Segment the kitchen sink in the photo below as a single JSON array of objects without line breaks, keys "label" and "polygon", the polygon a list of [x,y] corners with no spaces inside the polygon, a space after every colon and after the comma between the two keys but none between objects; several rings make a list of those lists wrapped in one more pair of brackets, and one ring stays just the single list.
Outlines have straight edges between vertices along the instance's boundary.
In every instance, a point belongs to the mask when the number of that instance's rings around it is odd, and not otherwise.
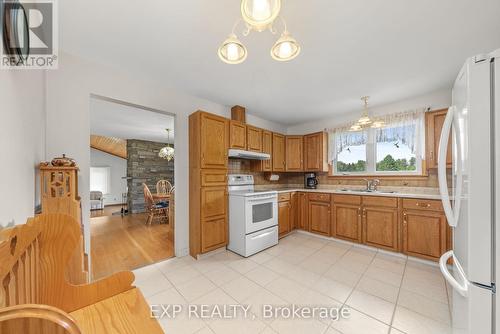
[{"label": "kitchen sink", "polygon": [[369,193],[373,193],[390,194],[394,194],[397,192],[395,191],[383,191],[375,190],[377,191],[365,189],[341,189],[341,191],[346,192],[356,192]]}]

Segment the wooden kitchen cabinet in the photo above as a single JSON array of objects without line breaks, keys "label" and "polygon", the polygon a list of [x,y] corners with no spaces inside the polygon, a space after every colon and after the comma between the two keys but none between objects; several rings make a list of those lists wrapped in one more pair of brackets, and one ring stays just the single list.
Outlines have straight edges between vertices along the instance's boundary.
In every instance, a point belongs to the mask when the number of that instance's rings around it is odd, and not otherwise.
[{"label": "wooden kitchen cabinet", "polygon": [[307,194],[304,192],[300,192],[298,193],[297,204],[297,228],[303,230],[309,230],[308,220],[308,216],[307,211],[308,213]]},{"label": "wooden kitchen cabinet", "polygon": [[[439,143],[443,125],[447,112],[447,108],[442,110],[433,111],[425,113],[426,131],[426,165],[428,169],[433,169],[437,168],[438,164],[438,159]],[[449,138],[446,162],[447,167],[451,169],[452,163],[452,159],[451,138]]]},{"label": "wooden kitchen cabinet", "polygon": [[359,205],[345,204],[334,204],[333,223],[334,231],[333,235],[338,238],[358,243],[362,243],[361,209]]},{"label": "wooden kitchen cabinet", "polygon": [[330,201],[324,202],[309,200],[308,203],[309,231],[313,233],[320,234],[326,236],[330,236],[331,218],[331,205]]},{"label": "wooden kitchen cabinet", "polygon": [[263,148],[262,143],[262,136],[263,132],[262,129],[248,125],[246,126],[247,132],[247,149],[248,151],[257,152],[262,152]]},{"label": "wooden kitchen cabinet", "polygon": [[189,121],[193,124],[190,125],[190,156],[191,160],[190,165],[194,167],[218,169],[219,168],[226,169],[228,162],[227,150],[228,148],[228,120],[222,117],[202,112],[198,113]]},{"label": "wooden kitchen cabinet", "polygon": [[225,246],[227,243],[227,216],[223,216],[207,220],[202,220],[201,225],[201,252],[208,252],[215,249]]},{"label": "wooden kitchen cabinet", "polygon": [[284,236],[290,232],[291,231],[290,224],[291,208],[291,204],[289,200],[285,201],[278,202],[278,224],[279,236],[280,238]]},{"label": "wooden kitchen cabinet", "polygon": [[273,133],[272,138],[272,170],[278,172],[284,172],[286,168],[285,167],[285,136],[277,133]]},{"label": "wooden kitchen cabinet", "polygon": [[203,219],[206,219],[227,214],[227,190],[225,186],[220,187],[201,187],[201,215]]},{"label": "wooden kitchen cabinet", "polygon": [[[409,200],[403,199],[403,207],[407,207],[402,210],[402,249],[405,254],[435,261],[438,261],[442,254],[446,252],[451,247],[450,232],[445,215],[442,211],[434,210],[438,205],[438,201]],[[413,202],[421,205],[415,205],[415,208],[408,209]],[[430,204],[435,202],[437,204]]]},{"label": "wooden kitchen cabinet", "polygon": [[298,172],[303,171],[303,136],[286,136],[285,143],[286,168],[286,172]]},{"label": "wooden kitchen cabinet", "polygon": [[298,228],[298,193],[296,192],[291,192],[290,195],[291,210],[290,213],[290,229],[293,230]]},{"label": "wooden kitchen cabinet", "polygon": [[319,133],[310,134],[303,137],[304,144],[304,172],[328,172],[328,155],[327,151],[328,147],[327,133],[323,132],[317,132]]},{"label": "wooden kitchen cabinet", "polygon": [[204,112],[199,111],[189,115],[189,238],[190,256],[197,257],[200,253],[205,253],[227,245],[228,217],[227,172],[228,160],[227,152],[229,145],[229,120],[222,117]]},{"label": "wooden kitchen cabinet", "polygon": [[272,155],[270,160],[265,160],[257,163],[260,163],[260,170],[265,172],[269,172],[272,171],[272,167],[273,147],[272,141],[273,133],[269,131],[263,130],[262,135],[262,152],[265,153]]},{"label": "wooden kitchen cabinet", "polygon": [[247,149],[247,141],[246,143],[247,135],[247,129],[246,125],[237,121],[230,120],[230,124],[229,147],[231,148],[245,150]]},{"label": "wooden kitchen cabinet", "polygon": [[363,244],[394,251],[398,250],[398,208],[382,207],[363,207],[362,212],[362,225],[363,229],[362,238]]}]

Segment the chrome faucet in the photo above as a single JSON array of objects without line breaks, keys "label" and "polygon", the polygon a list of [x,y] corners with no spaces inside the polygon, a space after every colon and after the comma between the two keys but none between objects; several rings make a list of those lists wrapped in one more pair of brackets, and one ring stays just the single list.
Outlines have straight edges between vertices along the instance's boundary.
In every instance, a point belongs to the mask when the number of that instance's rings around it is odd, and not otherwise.
[{"label": "chrome faucet", "polygon": [[377,189],[380,184],[380,180],[378,179],[374,179],[370,180],[368,179],[362,179],[367,182],[366,186],[366,190],[364,190],[368,192],[377,191]]}]

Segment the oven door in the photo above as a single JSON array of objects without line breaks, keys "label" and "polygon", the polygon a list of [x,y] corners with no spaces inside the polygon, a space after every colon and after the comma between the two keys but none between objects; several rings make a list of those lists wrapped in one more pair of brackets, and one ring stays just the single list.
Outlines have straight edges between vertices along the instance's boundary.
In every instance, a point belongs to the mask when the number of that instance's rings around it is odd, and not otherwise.
[{"label": "oven door", "polygon": [[277,217],[278,213],[277,202],[277,194],[269,194],[265,195],[255,195],[245,198],[246,226],[246,234],[252,233],[264,229],[277,225]]}]

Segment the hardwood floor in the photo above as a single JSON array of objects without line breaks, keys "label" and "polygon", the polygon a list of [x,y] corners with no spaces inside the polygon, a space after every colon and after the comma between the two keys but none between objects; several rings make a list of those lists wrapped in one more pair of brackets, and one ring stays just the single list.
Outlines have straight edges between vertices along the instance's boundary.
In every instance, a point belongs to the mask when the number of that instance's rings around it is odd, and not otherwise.
[{"label": "hardwood floor", "polygon": [[[94,216],[91,220],[91,245],[92,279],[98,279],[118,271],[134,269],[157,262],[174,256],[173,239],[173,232],[168,224],[160,224],[144,225],[147,218],[145,214],[132,214],[125,216],[110,214],[119,210],[120,207],[115,206],[107,212],[105,208],[101,214],[109,213],[99,217]],[[97,214],[97,210],[93,213]]]}]

